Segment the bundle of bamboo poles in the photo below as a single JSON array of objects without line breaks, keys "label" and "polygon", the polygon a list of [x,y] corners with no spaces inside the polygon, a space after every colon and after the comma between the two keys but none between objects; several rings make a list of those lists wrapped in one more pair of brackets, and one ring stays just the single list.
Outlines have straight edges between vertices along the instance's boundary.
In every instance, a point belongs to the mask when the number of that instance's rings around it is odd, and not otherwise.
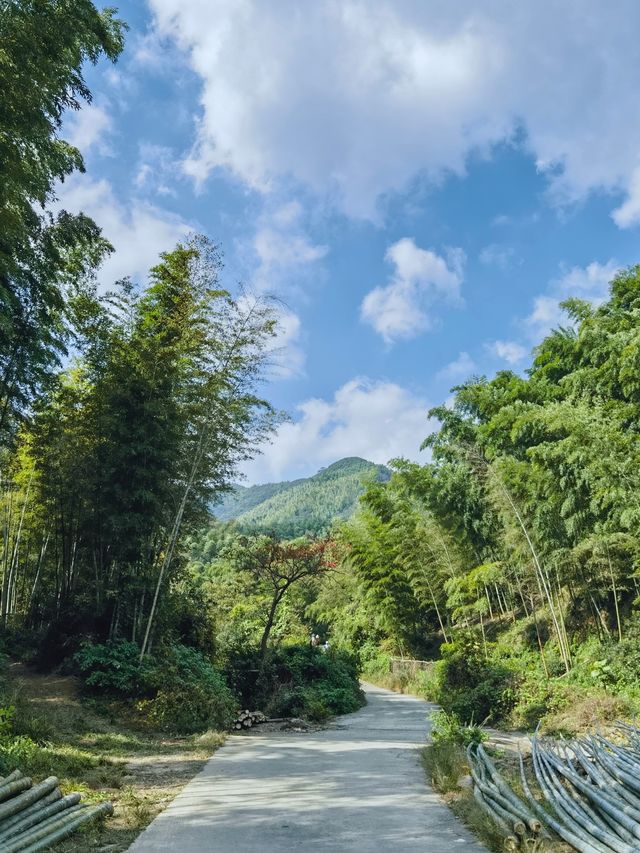
[{"label": "bundle of bamboo poles", "polygon": [[478,745],[474,752],[470,746],[467,752],[471,774],[474,782],[474,798],[482,810],[488,814],[503,834],[505,850],[518,850],[520,845],[528,846],[530,838],[550,837],[537,815],[516,795],[497,769],[481,745]]},{"label": "bundle of bamboo poles", "polygon": [[81,793],[73,793],[63,796],[58,785],[58,779],[52,776],[35,785],[30,778],[23,775],[17,770],[0,780],[0,851],[4,853],[31,852],[42,850],[73,834],[81,825],[100,815],[112,814],[113,807],[110,801],[91,806],[80,803]]},{"label": "bundle of bamboo poles", "polygon": [[[527,779],[522,755],[520,761],[521,780],[526,802],[519,798],[500,776],[481,745],[468,753],[472,774],[475,784],[474,796],[505,834],[505,845],[509,850],[528,843],[525,823],[531,832],[538,834],[550,830],[581,853],[640,853],[640,728],[619,722],[616,727],[620,737],[613,740],[600,734],[593,734],[570,741],[541,741],[537,736],[532,739],[532,765],[536,783],[545,805],[533,793],[534,784]],[[536,818],[535,827],[526,817]]]}]

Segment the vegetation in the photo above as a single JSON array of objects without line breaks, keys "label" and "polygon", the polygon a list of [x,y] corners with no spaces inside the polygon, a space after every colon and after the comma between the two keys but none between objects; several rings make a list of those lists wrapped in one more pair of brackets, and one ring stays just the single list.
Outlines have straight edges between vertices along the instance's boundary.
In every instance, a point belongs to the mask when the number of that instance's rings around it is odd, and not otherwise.
[{"label": "vegetation", "polygon": [[[146,283],[118,280],[107,293],[97,283],[97,271],[112,248],[88,216],[54,212],[56,183],[83,169],[82,154],[61,137],[64,114],[92,100],[82,70],[104,57],[115,62],[122,48],[125,26],[110,9],[100,11],[88,0],[14,0],[0,4],[0,82],[2,89],[0,155],[0,648],[33,666],[18,678],[0,673],[0,774],[16,766],[38,779],[55,772],[66,790],[110,789],[118,807],[113,830],[96,830],[94,842],[124,848],[160,807],[156,792],[166,790],[153,768],[144,771],[156,784],[129,786],[127,764],[183,754],[183,783],[223,739],[241,700],[279,713],[302,714],[317,720],[360,706],[356,664],[348,654],[309,648],[307,630],[296,630],[307,588],[330,568],[330,541],[283,542],[267,537],[224,535],[212,548],[218,557],[215,571],[192,556],[210,521],[209,508],[232,486],[239,464],[251,456],[280,418],[260,393],[277,323],[272,305],[237,287],[232,293],[223,286],[221,251],[206,237],[195,235],[161,254]],[[43,700],[21,692],[20,683],[47,679],[41,673],[57,670],[55,684],[69,692]],[[356,499],[337,471],[327,476],[322,499],[335,494],[337,515]],[[238,610],[223,624],[220,605],[210,597],[224,590]]]},{"label": "vegetation", "polygon": [[638,423],[640,414],[637,375],[640,293],[640,267],[620,272],[612,282],[610,300],[596,308],[574,299],[566,303],[573,324],[552,332],[535,351],[533,363],[524,378],[505,370],[492,379],[473,378],[455,389],[452,404],[432,410],[441,427],[425,441],[433,460],[424,466],[397,460],[389,482],[370,484],[361,500],[361,511],[336,534],[345,553],[341,569],[316,599],[314,613],[332,624],[333,634],[374,668],[378,653],[439,659],[430,678],[424,679],[423,692],[466,721],[533,726],[543,717],[552,728],[571,728],[597,717],[605,719],[638,707],[640,680],[636,671],[638,584]]},{"label": "vegetation", "polygon": [[237,704],[223,677],[201,653],[194,649],[176,644],[172,645],[160,659],[147,657],[140,661],[138,645],[125,640],[102,644],[87,643],[75,656],[75,661],[87,689],[93,694],[138,700],[136,706],[157,729],[180,733],[192,733],[209,729],[225,730],[229,728],[237,708]]},{"label": "vegetation", "polygon": [[82,791],[83,801],[96,802],[109,798],[115,805],[115,815],[106,822],[91,826],[55,848],[73,853],[110,847],[115,850],[126,850],[140,831],[198,770],[225,738],[215,730],[187,737],[159,733],[145,725],[119,701],[105,698],[82,698],[72,676],[46,676],[12,665],[10,675],[4,662],[0,671],[0,704],[11,711],[2,715],[3,723],[0,733],[0,773],[19,765],[23,772],[37,780],[52,775],[59,777],[63,792]]},{"label": "vegetation", "polygon": [[99,229],[87,216],[49,212],[56,183],[84,167],[80,151],[58,136],[65,110],[75,110],[92,99],[83,77],[85,63],[95,63],[103,56],[115,62],[122,49],[124,26],[109,8],[99,12],[89,0],[80,0],[72,5],[61,0],[4,2],[0,10],[0,89],[3,94],[0,106],[0,364],[0,440],[4,444],[14,436],[34,399],[44,388],[64,354],[72,333],[71,322],[72,305],[81,295],[88,279],[111,247],[100,235]]},{"label": "vegetation", "polygon": [[442,781],[459,772],[462,746],[479,738],[482,722],[568,731],[640,709],[640,586],[640,266],[621,272],[612,280],[610,298],[597,308],[575,299],[566,303],[572,324],[554,331],[538,346],[526,376],[504,371],[491,378],[476,377],[455,388],[451,403],[430,412],[440,426],[425,442],[432,459],[423,466],[396,459],[390,470],[358,458],[345,458],[308,479],[246,488],[234,486],[240,463],[249,459],[280,418],[263,396],[264,372],[278,323],[269,303],[223,286],[221,250],[205,236],[194,236],[162,253],[144,286],[125,279],[106,293],[96,283],[97,270],[112,248],[87,216],[52,212],[56,184],[83,167],[81,154],[60,137],[64,113],[92,100],[82,74],[87,62],[118,59],[126,29],[111,10],[100,11],[88,0],[11,0],[0,5],[0,275],[0,636],[11,655],[77,680],[92,724],[48,721],[14,696],[8,676],[0,686],[0,773],[16,763],[38,778],[55,768],[71,784],[118,787],[126,774],[118,764],[98,757],[100,743],[116,752],[120,734],[134,753],[136,739],[171,738],[227,728],[240,703],[280,716],[305,716],[316,721],[357,709],[363,701],[357,674],[386,681],[391,655],[433,660],[433,667],[395,678],[394,687],[418,691],[442,706],[433,747]]},{"label": "vegetation", "polygon": [[246,531],[263,533],[286,539],[302,536],[322,536],[329,532],[334,522],[350,518],[356,510],[367,481],[386,481],[390,473],[386,467],[353,456],[336,462],[309,478],[286,482],[245,487],[237,486],[218,504],[213,507],[214,514],[221,521],[235,521],[238,528]]}]

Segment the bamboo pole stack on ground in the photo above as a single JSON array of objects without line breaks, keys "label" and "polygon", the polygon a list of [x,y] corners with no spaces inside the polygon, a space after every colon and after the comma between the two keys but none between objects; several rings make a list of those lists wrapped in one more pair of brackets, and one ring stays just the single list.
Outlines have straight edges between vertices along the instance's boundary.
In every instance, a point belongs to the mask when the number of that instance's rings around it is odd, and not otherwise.
[{"label": "bamboo pole stack on ground", "polygon": [[81,804],[81,793],[73,793],[62,796],[56,777],[49,777],[37,785],[33,785],[32,780],[16,770],[4,779],[0,779],[0,852],[5,853],[16,853],[21,850],[27,853],[42,850],[71,835],[83,824],[101,815],[110,815],[113,811],[112,803],[106,802],[91,806]]},{"label": "bamboo pole stack on ground", "polygon": [[568,741],[541,741],[537,736],[532,739],[532,772],[527,779],[523,759],[520,755],[521,780],[526,802],[517,796],[500,774],[482,746],[467,751],[475,787],[474,798],[505,835],[505,849],[527,848],[535,838],[551,832],[582,853],[640,853],[640,729],[625,723],[617,723],[618,739],[606,738],[599,733]]}]

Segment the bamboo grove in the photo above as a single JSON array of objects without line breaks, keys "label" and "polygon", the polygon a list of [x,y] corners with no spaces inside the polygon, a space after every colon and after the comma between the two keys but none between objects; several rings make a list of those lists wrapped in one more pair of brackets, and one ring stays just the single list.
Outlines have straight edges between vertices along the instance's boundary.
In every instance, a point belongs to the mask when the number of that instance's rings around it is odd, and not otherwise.
[{"label": "bamboo grove", "polygon": [[[532,364],[523,377],[504,370],[491,379],[476,376],[454,389],[451,403],[430,412],[440,427],[424,441],[432,460],[424,466],[397,460],[391,482],[372,484],[364,495],[360,515],[341,531],[353,577],[342,612],[334,600],[324,611],[340,622],[344,635],[382,641],[399,653],[423,656],[429,653],[429,640],[450,642],[467,631],[485,647],[516,623],[526,626],[546,676],[571,672],[580,644],[590,639],[609,644],[623,641],[633,622],[638,600],[637,566],[640,543],[640,266],[619,273],[611,284],[610,299],[598,307],[573,299],[565,304],[569,317],[566,327],[556,329],[536,348]],[[370,618],[364,620],[353,607],[354,588]]]},{"label": "bamboo grove", "polygon": [[91,218],[57,210],[57,183],[84,167],[81,153],[62,138],[64,115],[92,100],[83,73],[88,63],[119,58],[126,28],[111,9],[98,10],[89,0],[11,0],[0,5],[0,310],[0,629],[41,639],[41,645],[64,657],[65,637],[125,638],[139,644],[143,655],[169,617],[180,619],[180,606],[169,606],[184,565],[183,536],[206,519],[212,495],[226,489],[240,461],[250,455],[276,419],[271,407],[257,395],[277,324],[270,306],[239,291],[234,296],[220,285],[221,257],[216,245],[198,235],[166,250],[143,286],[127,280],[98,284],[99,267],[113,249]]}]

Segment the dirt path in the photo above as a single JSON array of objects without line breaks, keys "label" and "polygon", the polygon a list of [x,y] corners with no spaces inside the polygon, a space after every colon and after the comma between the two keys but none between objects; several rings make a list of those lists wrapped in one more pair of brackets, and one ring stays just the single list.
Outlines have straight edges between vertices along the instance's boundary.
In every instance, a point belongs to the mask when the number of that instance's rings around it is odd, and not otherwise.
[{"label": "dirt path", "polygon": [[340,718],[321,732],[234,736],[130,848],[133,853],[168,850],[190,853],[213,851],[220,853],[280,853],[295,850],[316,850],[325,853],[387,853],[449,853],[453,847],[469,853],[481,853],[483,849],[428,786],[419,756],[428,730],[427,712],[431,706],[422,700],[366,684],[368,703],[360,712]]}]

